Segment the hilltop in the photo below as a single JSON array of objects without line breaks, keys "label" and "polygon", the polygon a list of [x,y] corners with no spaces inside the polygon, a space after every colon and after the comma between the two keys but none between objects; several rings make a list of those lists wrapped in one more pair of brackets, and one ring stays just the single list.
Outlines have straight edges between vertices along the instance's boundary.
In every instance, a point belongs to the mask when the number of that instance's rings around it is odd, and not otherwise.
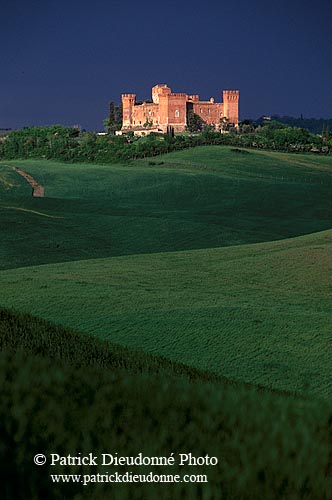
[{"label": "hilltop", "polygon": [[[329,229],[332,212],[330,192],[332,182],[331,157],[261,151],[250,151],[246,154],[238,154],[228,147],[218,146],[204,146],[161,156],[156,159],[141,160],[123,165],[66,164],[48,161],[34,160],[0,163],[0,179],[11,184],[11,189],[1,189],[0,212],[3,223],[0,267],[5,268],[112,256],[217,247],[276,240]],[[45,199],[32,199],[29,185],[5,164],[15,165],[32,176],[37,182],[45,187]]]}]

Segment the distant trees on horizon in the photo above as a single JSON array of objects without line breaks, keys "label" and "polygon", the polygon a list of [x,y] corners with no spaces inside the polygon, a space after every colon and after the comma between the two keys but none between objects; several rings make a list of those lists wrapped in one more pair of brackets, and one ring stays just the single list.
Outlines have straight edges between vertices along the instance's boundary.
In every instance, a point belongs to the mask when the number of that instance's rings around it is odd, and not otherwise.
[{"label": "distant trees on horizon", "polygon": [[[206,126],[201,130],[195,130],[200,126],[193,116],[193,127],[195,131],[181,134],[174,134],[174,129],[165,134],[152,133],[144,137],[139,138],[130,133],[120,136],[116,136],[111,126],[108,134],[102,136],[92,132],[85,132],[75,128],[57,125],[49,127],[32,127],[10,132],[6,137],[0,139],[0,159],[14,159],[35,158],[56,159],[72,162],[83,162],[112,163],[134,159],[155,156],[177,150],[203,145],[228,145],[238,147],[256,148],[290,152],[312,152],[324,154],[332,154],[332,135],[326,127],[323,135],[315,135],[305,128],[293,127],[274,120],[265,121],[261,124],[256,124],[248,120],[242,121],[237,129],[231,127],[227,130],[227,122],[223,133],[218,132],[211,127]],[[117,124],[115,111],[113,125]]]}]

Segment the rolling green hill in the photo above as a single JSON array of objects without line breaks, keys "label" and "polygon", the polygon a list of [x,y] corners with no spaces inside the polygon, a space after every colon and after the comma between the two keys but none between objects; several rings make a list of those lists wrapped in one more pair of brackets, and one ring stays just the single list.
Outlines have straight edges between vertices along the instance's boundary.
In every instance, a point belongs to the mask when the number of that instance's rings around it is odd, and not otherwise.
[{"label": "rolling green hill", "polygon": [[114,342],[165,356],[192,366],[231,378],[264,385],[268,387],[329,397],[332,393],[331,370],[328,347],[331,341],[332,311],[331,307],[332,249],[332,232],[326,232],[275,242],[226,248],[128,256],[31,267],[0,272],[3,306],[35,314],[46,319]]},{"label": "rolling green hill", "polygon": [[[332,157],[259,151],[235,152],[229,147],[202,147],[120,165],[74,165],[43,161],[0,162],[0,384],[2,388],[0,461],[6,479],[4,498],[59,498],[189,499],[329,499],[332,486],[331,465],[332,385],[331,346],[332,302]],[[196,457],[208,454],[219,457],[219,465],[188,472],[208,474],[209,484],[131,485],[94,484],[92,488],[74,484],[53,485],[49,473],[82,473],[78,470],[34,466],[34,453],[86,454],[92,451],[135,456],[141,451],[151,457],[191,451]],[[17,165],[45,187],[45,198],[31,198],[31,188],[9,165]],[[167,473],[187,473],[176,467]],[[97,472],[92,467],[84,469],[85,474]],[[149,473],[143,466],[137,473]]]},{"label": "rolling green hill", "polygon": [[332,212],[332,158],[256,151],[239,154],[226,147],[211,146],[178,152],[156,158],[118,166],[72,165],[50,162],[21,161],[18,165],[45,187],[45,198],[33,199],[29,185],[3,163],[0,167],[2,186],[0,203],[1,225],[1,305],[32,313],[49,320],[116,343],[136,348],[234,379],[297,392],[330,396],[332,390],[327,346],[330,341],[331,257],[330,231],[289,239],[282,239],[330,227]]},{"label": "rolling green hill", "polygon": [[226,147],[210,146],[174,153],[149,160],[133,162],[128,166],[71,165],[44,161],[22,161],[13,163],[26,171],[45,187],[45,199],[33,199],[30,195],[31,189],[19,176],[0,163],[0,177],[9,176],[18,186],[14,189],[0,188],[0,216],[1,224],[0,269],[30,265],[113,256],[217,247],[275,240],[315,232],[329,228],[332,215],[331,187],[332,183],[332,159],[328,157],[251,151],[247,154],[239,154]]}]

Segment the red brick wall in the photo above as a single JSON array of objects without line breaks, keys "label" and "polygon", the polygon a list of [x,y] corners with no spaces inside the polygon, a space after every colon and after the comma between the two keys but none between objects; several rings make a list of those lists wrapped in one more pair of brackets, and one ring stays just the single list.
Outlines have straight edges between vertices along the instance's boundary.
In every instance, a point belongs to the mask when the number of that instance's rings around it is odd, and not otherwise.
[{"label": "red brick wall", "polygon": [[167,128],[168,122],[168,108],[169,100],[168,95],[159,95],[159,124],[161,129],[162,129],[165,133]]},{"label": "red brick wall", "polygon": [[185,129],[187,121],[186,118],[186,105],[188,97],[186,94],[175,93],[170,95],[168,101],[169,101],[168,106],[168,121],[169,125],[173,126],[176,131],[182,131]]},{"label": "red brick wall", "polygon": [[154,103],[158,104],[159,102],[159,96],[161,95],[163,96],[171,94],[171,89],[165,84],[157,84],[159,85],[155,85],[152,89],[152,99]]},{"label": "red brick wall", "polygon": [[220,120],[223,116],[223,103],[202,102],[198,101],[193,103],[193,109],[194,113],[198,115],[207,123],[211,125],[219,125]]},{"label": "red brick wall", "polygon": [[225,90],[227,91],[223,91],[224,111],[225,116],[229,118],[230,123],[232,123],[236,125],[238,124],[238,119],[239,115],[238,111],[239,97],[239,91],[235,90]]},{"label": "red brick wall", "polygon": [[147,121],[152,122],[154,125],[158,123],[159,114],[158,109],[159,108],[158,104],[148,103],[142,103],[144,104],[134,106],[132,114],[132,126],[143,126]]},{"label": "red brick wall", "polygon": [[123,127],[130,127],[132,123],[132,113],[135,102],[136,95],[134,94],[122,94],[123,117]]}]

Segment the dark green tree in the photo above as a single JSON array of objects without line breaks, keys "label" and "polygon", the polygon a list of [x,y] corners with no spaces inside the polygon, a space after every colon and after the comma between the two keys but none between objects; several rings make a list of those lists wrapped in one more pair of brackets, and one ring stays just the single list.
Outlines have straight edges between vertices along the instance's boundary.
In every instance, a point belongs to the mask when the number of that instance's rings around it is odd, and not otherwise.
[{"label": "dark green tree", "polygon": [[122,125],[122,104],[115,106],[113,101],[110,101],[109,106],[109,113],[108,117],[103,120],[103,123],[105,131],[109,134],[114,134],[115,132],[116,131],[121,129]]},{"label": "dark green tree", "polygon": [[190,132],[195,133],[200,132],[203,130],[205,122],[202,119],[199,115],[195,114],[193,110],[189,109],[187,113],[187,130]]}]

